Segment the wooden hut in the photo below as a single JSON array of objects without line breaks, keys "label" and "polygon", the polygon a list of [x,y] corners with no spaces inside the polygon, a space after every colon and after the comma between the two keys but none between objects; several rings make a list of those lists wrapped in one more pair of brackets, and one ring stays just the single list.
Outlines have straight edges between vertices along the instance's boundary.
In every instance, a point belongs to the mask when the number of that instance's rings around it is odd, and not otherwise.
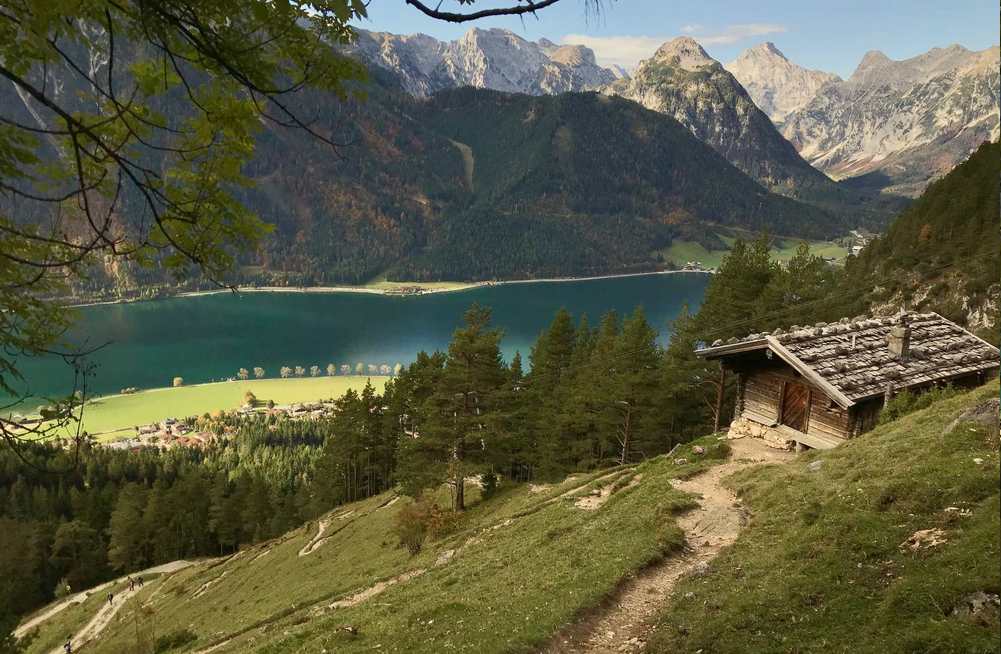
[{"label": "wooden hut", "polygon": [[905,313],[893,318],[858,318],[758,334],[698,349],[697,356],[721,362],[724,372],[737,374],[737,400],[729,435],[761,437],[778,446],[829,448],[872,429],[886,400],[905,388],[916,391],[943,384],[975,386],[999,374],[999,349],[935,313]]}]

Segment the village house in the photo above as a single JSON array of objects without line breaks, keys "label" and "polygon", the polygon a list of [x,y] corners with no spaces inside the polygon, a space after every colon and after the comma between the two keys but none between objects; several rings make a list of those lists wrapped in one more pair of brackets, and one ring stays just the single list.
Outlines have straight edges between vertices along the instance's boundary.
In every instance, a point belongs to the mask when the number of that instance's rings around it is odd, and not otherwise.
[{"label": "village house", "polygon": [[754,334],[697,350],[696,354],[707,360],[719,360],[724,374],[736,374],[737,392],[734,419],[729,428],[730,437],[757,436],[778,447],[830,448],[872,429],[883,406],[895,393],[905,390],[918,391],[939,385],[975,386],[999,374],[999,349],[935,313],[905,313],[892,318],[847,318],[834,323]]}]

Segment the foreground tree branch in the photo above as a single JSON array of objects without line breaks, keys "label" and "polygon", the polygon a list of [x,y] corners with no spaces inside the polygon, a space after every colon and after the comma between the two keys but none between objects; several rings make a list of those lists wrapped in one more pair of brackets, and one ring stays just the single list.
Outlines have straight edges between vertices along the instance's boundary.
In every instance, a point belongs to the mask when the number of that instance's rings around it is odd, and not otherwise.
[{"label": "foreground tree branch", "polygon": [[[518,16],[528,14],[534,14],[538,11],[555,4],[561,0],[542,0],[535,2],[528,0],[521,0],[522,4],[511,6],[487,9],[466,13],[449,12],[438,9],[440,3],[433,9],[419,0],[405,0],[406,4],[414,7],[422,13],[434,19],[456,23],[469,22],[491,17],[504,16]],[[472,4],[472,0],[459,0],[460,4]]]}]

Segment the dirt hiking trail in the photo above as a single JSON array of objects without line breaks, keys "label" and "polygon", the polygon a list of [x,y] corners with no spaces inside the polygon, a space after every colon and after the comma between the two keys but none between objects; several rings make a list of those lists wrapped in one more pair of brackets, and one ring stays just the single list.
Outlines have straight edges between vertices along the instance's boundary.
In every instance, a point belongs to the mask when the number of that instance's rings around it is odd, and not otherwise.
[{"label": "dirt hiking trail", "polygon": [[685,534],[686,546],[684,551],[644,570],[623,582],[613,596],[599,609],[557,634],[543,650],[543,654],[616,654],[638,652],[642,650],[652,630],[651,620],[663,608],[677,581],[686,574],[695,573],[702,569],[725,547],[736,541],[747,516],[734,494],[722,485],[722,480],[738,470],[763,463],[786,462],[796,457],[793,453],[767,447],[761,440],[744,438],[728,441],[733,449],[731,460],[688,479],[673,481],[673,487],[696,496],[699,506],[679,516],[677,522]]},{"label": "dirt hiking trail", "polygon": [[[13,634],[19,638],[67,608],[80,603],[96,594],[104,598],[109,591],[114,593],[113,602],[109,605],[108,601],[103,601],[99,610],[84,627],[71,637],[74,650],[91,640],[103,630],[122,606],[140,590],[138,586],[133,591],[124,586],[127,582],[128,575],[71,596],[47,609],[18,626]],[[130,574],[134,577],[146,577],[157,574],[169,574],[191,566],[195,562],[179,560]],[[63,648],[60,644],[51,654],[63,654]],[[120,586],[121,590],[114,590]]]}]

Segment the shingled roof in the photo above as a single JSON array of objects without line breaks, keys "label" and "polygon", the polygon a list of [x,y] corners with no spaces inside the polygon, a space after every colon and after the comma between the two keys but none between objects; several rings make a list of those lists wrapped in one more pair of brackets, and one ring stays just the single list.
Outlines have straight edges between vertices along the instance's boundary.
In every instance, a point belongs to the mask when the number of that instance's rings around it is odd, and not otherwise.
[{"label": "shingled roof", "polygon": [[[779,329],[769,334],[762,333],[752,334],[745,338],[714,342],[711,347],[700,349],[695,354],[708,359],[715,359],[756,350],[770,350],[799,372],[822,388],[839,404],[846,408],[863,399],[883,394],[889,383],[899,389],[952,379],[973,373],[995,369],[1001,366],[998,349],[936,313],[905,313],[891,318],[847,318],[835,323],[818,323],[811,327],[794,326],[787,331]],[[907,325],[910,329],[910,355],[902,360],[892,355],[887,346],[891,328],[897,325]]]}]

